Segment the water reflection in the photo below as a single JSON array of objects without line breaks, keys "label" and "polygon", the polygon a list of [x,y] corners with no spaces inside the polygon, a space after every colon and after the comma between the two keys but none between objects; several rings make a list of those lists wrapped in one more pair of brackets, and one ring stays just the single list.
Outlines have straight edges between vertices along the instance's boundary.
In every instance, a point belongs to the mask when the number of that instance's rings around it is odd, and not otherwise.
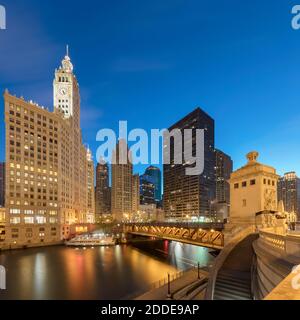
[{"label": "water reflection", "polygon": [[213,261],[208,249],[174,242],[162,241],[148,242],[150,241],[133,246],[124,246],[87,248],[87,250],[64,247],[58,247],[40,248],[0,253],[0,265],[4,265],[7,270],[7,290],[0,293],[0,299],[77,299],[81,300],[120,299],[142,290],[149,285],[165,277],[169,273],[173,274],[179,270],[184,270],[200,262],[203,266]]}]

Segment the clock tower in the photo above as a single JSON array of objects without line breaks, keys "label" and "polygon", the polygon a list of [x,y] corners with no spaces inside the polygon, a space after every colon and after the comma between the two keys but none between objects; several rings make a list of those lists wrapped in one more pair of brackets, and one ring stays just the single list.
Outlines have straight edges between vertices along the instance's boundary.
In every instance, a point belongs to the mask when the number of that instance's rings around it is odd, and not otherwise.
[{"label": "clock tower", "polygon": [[67,51],[65,56],[59,68],[55,70],[55,77],[53,85],[54,89],[54,108],[58,110],[63,113],[65,118],[67,119],[74,116],[74,121],[79,123],[80,110],[79,109],[79,91],[78,84],[76,78],[73,73],[73,65],[69,56],[69,50],[67,45]]}]

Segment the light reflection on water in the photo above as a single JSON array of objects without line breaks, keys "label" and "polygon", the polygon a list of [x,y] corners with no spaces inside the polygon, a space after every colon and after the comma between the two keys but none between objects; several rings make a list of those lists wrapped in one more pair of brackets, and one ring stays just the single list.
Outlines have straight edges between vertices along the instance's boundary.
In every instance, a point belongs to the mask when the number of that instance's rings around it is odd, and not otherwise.
[{"label": "light reflection on water", "polygon": [[0,253],[0,265],[4,265],[7,270],[7,290],[0,293],[0,299],[77,299],[81,300],[88,299],[94,300],[111,299],[120,299],[134,293],[167,276],[168,273],[173,274],[180,270],[184,270],[198,263],[205,265],[209,264],[213,258],[209,253],[209,249],[173,242],[163,241],[142,243],[135,247],[129,246],[101,247],[89,248],[85,250],[66,247],[58,247],[38,248]]}]

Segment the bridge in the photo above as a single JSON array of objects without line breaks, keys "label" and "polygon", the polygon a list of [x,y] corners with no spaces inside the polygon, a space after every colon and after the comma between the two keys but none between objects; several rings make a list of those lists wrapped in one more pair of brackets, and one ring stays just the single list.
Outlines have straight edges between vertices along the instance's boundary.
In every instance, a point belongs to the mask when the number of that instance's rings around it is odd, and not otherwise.
[{"label": "bridge", "polygon": [[222,231],[225,226],[221,223],[195,223],[173,222],[156,222],[152,223],[129,223],[124,225],[124,232],[133,235],[151,237],[168,240],[206,247],[221,250],[224,246],[224,236]]}]

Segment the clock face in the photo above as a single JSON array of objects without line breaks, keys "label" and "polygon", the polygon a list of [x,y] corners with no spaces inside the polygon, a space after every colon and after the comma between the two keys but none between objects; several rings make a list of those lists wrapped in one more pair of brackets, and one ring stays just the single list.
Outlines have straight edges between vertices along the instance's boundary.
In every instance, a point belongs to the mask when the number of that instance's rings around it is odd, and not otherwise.
[{"label": "clock face", "polygon": [[67,89],[65,88],[61,88],[60,90],[60,94],[64,96],[65,95],[67,94]]}]

